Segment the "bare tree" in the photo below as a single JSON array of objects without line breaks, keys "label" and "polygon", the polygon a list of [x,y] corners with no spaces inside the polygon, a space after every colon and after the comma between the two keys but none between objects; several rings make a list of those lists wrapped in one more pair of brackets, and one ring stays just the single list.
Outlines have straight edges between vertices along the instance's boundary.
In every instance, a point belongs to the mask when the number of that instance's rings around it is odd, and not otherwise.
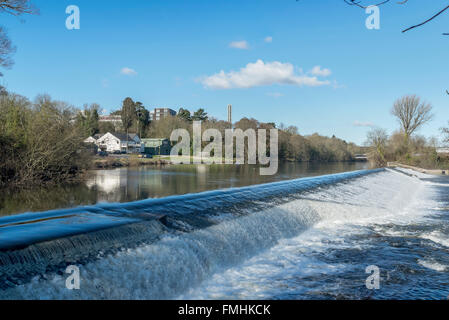
[{"label": "bare tree", "polygon": [[367,136],[367,140],[366,144],[370,147],[369,159],[377,166],[382,166],[386,165],[386,151],[388,140],[388,135],[386,130],[379,128],[375,128],[368,132]]},{"label": "bare tree", "polygon": [[17,16],[23,14],[34,14],[38,12],[38,10],[32,5],[30,0],[0,0],[0,12],[5,12]]},{"label": "bare tree", "polygon": [[[381,0],[376,4],[368,3],[368,1],[367,0],[365,4],[363,0],[343,0],[346,4],[364,9],[365,9],[371,6],[378,6],[394,2],[390,0]],[[429,18],[420,23],[417,24],[407,28],[402,31],[404,33],[411,30],[422,26],[428,23],[436,18],[448,10],[449,10],[449,5],[441,9]],[[402,1],[397,1],[396,3],[400,5],[405,5],[408,1],[409,0],[404,0]],[[443,35],[449,35],[449,33],[443,33]]]},{"label": "bare tree", "polygon": [[[0,0],[0,13],[6,13],[11,14],[17,16],[23,14],[33,14],[38,13],[38,10],[32,5],[30,0]],[[13,63],[12,56],[15,52],[16,48],[12,44],[4,28],[0,26],[0,67],[7,68],[11,67]],[[0,71],[0,77],[4,75]]]},{"label": "bare tree", "polygon": [[443,138],[443,142],[446,144],[449,144],[449,127],[442,127],[444,128],[440,128],[440,130],[444,136]]},{"label": "bare tree", "polygon": [[425,102],[421,102],[421,99],[415,95],[410,95],[402,97],[395,102],[391,112],[398,120],[401,126],[401,129],[404,135],[406,141],[408,141],[409,137],[417,130],[422,126],[428,122],[433,118],[432,112],[432,108],[431,104]]},{"label": "bare tree", "polygon": [[[12,44],[12,43],[8,37],[6,32],[4,28],[0,26],[0,67],[7,68],[11,67],[13,63],[12,56],[12,55],[15,51],[15,47]],[[0,77],[4,75],[0,71]]]}]

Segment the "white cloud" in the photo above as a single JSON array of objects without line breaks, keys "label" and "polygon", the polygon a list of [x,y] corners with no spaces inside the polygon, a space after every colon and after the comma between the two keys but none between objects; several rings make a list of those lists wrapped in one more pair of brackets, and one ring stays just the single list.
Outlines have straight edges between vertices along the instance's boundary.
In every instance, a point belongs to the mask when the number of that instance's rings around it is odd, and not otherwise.
[{"label": "white cloud", "polygon": [[249,63],[238,71],[232,71],[228,72],[222,71],[213,75],[200,78],[199,80],[205,87],[215,89],[249,88],[260,86],[267,86],[277,84],[285,84],[299,86],[308,86],[312,87],[330,85],[330,81],[324,81],[320,80],[315,76],[309,76],[301,73],[297,74],[293,65],[289,63],[282,63],[277,61],[264,63],[266,62],[259,59],[254,63]]},{"label": "white cloud", "polygon": [[245,49],[249,49],[249,45],[247,41],[233,41],[235,42],[231,42],[229,45],[230,48],[242,49],[247,50]]},{"label": "white cloud", "polygon": [[362,122],[357,120],[355,121],[354,121],[353,125],[357,127],[374,127],[375,125],[373,123],[369,122]]},{"label": "white cloud", "polygon": [[321,66],[315,66],[310,72],[310,74],[316,76],[327,77],[331,75],[332,74],[331,70],[325,68],[323,69],[322,70]]},{"label": "white cloud", "polygon": [[126,67],[125,67],[121,69],[121,74],[131,76],[137,75],[137,72],[134,70],[130,68]]},{"label": "white cloud", "polygon": [[263,40],[267,43],[271,43],[273,40],[274,39],[270,36],[268,36]]}]

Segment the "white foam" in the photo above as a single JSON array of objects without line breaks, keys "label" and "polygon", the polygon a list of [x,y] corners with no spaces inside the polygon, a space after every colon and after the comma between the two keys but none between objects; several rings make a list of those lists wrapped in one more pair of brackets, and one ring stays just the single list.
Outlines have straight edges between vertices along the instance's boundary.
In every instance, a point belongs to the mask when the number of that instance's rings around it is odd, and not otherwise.
[{"label": "white foam", "polygon": [[340,248],[348,246],[356,250],[366,250],[369,243],[346,243],[347,236],[365,232],[363,227],[373,224],[406,224],[423,217],[426,212],[420,209],[428,206],[426,195],[428,191],[419,179],[395,173],[388,170],[351,181],[306,193],[302,199],[232,220],[228,220],[208,228],[177,236],[165,237],[156,243],[106,257],[81,267],[81,290],[71,292],[65,288],[65,278],[57,275],[48,275],[44,278],[36,278],[29,283],[0,293],[0,298],[89,299],[153,299],[182,297],[187,298],[267,298],[278,292],[289,292],[282,281],[299,271],[309,275],[328,274],[351,266],[339,264],[327,264],[314,259],[312,254],[331,247]]},{"label": "white foam", "polygon": [[438,231],[434,231],[428,234],[426,233],[421,235],[421,238],[425,239],[430,240],[438,244],[442,245],[446,247],[449,247],[449,237],[446,235],[445,235]]},{"label": "white foam", "polygon": [[421,265],[429,269],[437,271],[442,272],[446,271],[448,269],[447,266],[445,266],[439,263],[432,261],[419,259],[418,262]]},{"label": "white foam", "polygon": [[[309,205],[324,218],[316,225],[297,237],[281,241],[278,245],[238,266],[231,268],[225,272],[217,274],[197,288],[193,288],[177,298],[182,299],[269,299],[276,296],[298,296],[305,297],[316,292],[319,285],[314,283],[316,287],[310,288],[308,284],[298,283],[299,279],[313,278],[318,280],[323,276],[334,278],[324,289],[332,292],[338,290],[337,274],[349,269],[367,267],[341,263],[325,263],[316,257],[332,250],[351,249],[362,253],[370,248],[371,243],[360,240],[355,243],[347,240],[349,236],[365,234],[364,227],[374,224],[379,225],[376,230],[384,234],[390,233],[404,236],[403,232],[393,232],[382,226],[388,224],[405,225],[422,220],[427,220],[425,208],[429,205],[428,192],[419,180],[404,176],[399,184],[396,178],[392,179],[390,174],[381,174],[375,177],[362,178],[355,183],[339,186],[337,191],[333,187],[310,197],[321,201],[310,201]],[[358,201],[362,206],[341,204],[325,201],[331,199],[342,200],[348,196]],[[377,201],[370,203],[374,199],[365,196],[370,193]],[[353,193],[359,186],[363,186],[359,193]],[[436,264],[432,264],[436,268],[442,268]],[[294,282],[292,286],[288,285],[289,281]],[[362,278],[360,286],[364,285]],[[330,196],[331,192],[335,197]]]}]

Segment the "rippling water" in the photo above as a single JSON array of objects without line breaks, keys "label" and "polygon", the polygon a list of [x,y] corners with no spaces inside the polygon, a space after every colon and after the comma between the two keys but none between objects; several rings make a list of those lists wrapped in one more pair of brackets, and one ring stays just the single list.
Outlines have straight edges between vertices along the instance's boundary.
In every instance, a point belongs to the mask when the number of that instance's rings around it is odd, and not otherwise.
[{"label": "rippling water", "polygon": [[[134,202],[125,204],[107,204],[21,216],[0,219],[0,242],[3,246],[0,252],[0,298],[52,299],[295,299],[445,299],[449,294],[449,203],[448,196],[449,180],[418,174],[405,170],[387,170],[362,171],[272,183],[256,186]],[[79,265],[81,272],[81,289],[73,292],[65,288],[65,267],[70,264]],[[366,289],[366,266],[377,265],[381,270],[380,290]],[[5,242],[15,234],[16,241]]]}]

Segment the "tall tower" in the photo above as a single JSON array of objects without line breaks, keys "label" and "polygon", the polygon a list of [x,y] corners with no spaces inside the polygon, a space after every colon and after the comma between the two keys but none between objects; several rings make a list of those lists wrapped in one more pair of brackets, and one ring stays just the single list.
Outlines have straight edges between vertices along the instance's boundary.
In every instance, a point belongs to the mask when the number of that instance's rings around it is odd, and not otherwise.
[{"label": "tall tower", "polygon": [[228,122],[232,124],[232,105],[228,105]]}]

